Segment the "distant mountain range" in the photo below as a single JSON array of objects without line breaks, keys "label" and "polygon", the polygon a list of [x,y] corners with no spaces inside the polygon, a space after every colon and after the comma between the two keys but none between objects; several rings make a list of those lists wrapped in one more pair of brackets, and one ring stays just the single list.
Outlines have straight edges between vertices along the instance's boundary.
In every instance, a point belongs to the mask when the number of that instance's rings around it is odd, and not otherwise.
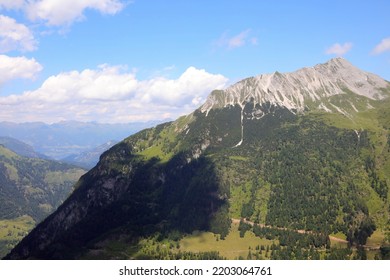
[{"label": "distant mountain range", "polygon": [[36,152],[33,147],[23,142],[13,138],[9,137],[1,137],[0,135],[0,144],[19,155],[22,156],[30,158],[34,158],[49,159],[47,156]]},{"label": "distant mountain range", "polygon": [[[73,154],[66,157],[60,160],[60,161],[78,166],[83,168],[90,169],[95,166],[98,161],[101,154],[110,148],[119,141],[111,140],[99,146],[81,153],[77,154]],[[31,158],[50,159],[48,156],[39,153],[35,151],[33,147],[23,142],[13,138],[9,137],[0,137],[0,144],[19,155],[25,157]]]},{"label": "distant mountain range", "polygon": [[[241,238],[248,231],[259,238],[257,242],[270,242],[266,249],[248,249],[247,259],[365,259],[368,255],[365,250],[370,236],[375,234],[375,246],[370,245],[370,258],[390,259],[390,217],[390,83],[375,75],[356,68],[345,59],[337,58],[310,68],[304,68],[291,73],[265,74],[243,80],[226,89],[212,92],[203,106],[186,116],[139,132],[125,139],[103,153],[97,165],[80,178],[72,195],[51,215],[40,224],[13,249],[6,259],[174,259],[231,257],[218,244],[212,248],[210,240],[202,239],[195,251],[186,251],[181,247],[195,240],[201,231],[213,232],[213,239],[224,240],[234,228],[231,221],[241,220],[238,228]],[[344,248],[332,245],[329,235],[339,236]],[[351,250],[346,243],[355,248]]]},{"label": "distant mountain range", "polygon": [[62,161],[82,167],[88,169],[90,169],[95,166],[98,162],[101,155],[102,154],[113,146],[118,143],[118,141],[112,140],[111,140],[95,148],[81,153],[68,156],[66,158],[62,159]]},{"label": "distant mountain range", "polygon": [[109,141],[114,140],[118,141],[123,139],[128,136],[145,128],[151,127],[157,124],[157,122],[118,124],[85,123],[81,122],[70,121],[51,124],[39,123],[40,122],[30,123],[22,123],[0,122],[0,136],[5,137],[10,137],[21,141],[31,146],[39,153],[54,159],[60,160],[69,156],[86,152],[99,146]]}]

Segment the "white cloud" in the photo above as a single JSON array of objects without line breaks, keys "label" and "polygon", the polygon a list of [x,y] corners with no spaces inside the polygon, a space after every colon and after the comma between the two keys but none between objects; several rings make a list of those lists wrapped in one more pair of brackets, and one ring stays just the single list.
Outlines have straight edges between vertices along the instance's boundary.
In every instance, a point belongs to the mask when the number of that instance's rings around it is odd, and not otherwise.
[{"label": "white cloud", "polygon": [[229,36],[227,32],[224,32],[219,39],[214,42],[214,45],[218,47],[225,47],[229,49],[233,49],[245,46],[246,44],[257,45],[259,40],[255,37],[251,37],[250,35],[251,33],[251,29],[247,29],[234,36]]},{"label": "white cloud", "polygon": [[69,25],[76,21],[82,20],[84,17],[84,10],[89,9],[96,10],[103,14],[107,14],[112,15],[117,13],[123,9],[125,5],[119,0],[43,0],[36,0],[28,3],[25,7],[25,11],[29,19],[33,21],[37,21],[41,20],[47,23],[48,25],[53,26]]},{"label": "white cloud", "polygon": [[374,54],[380,54],[387,51],[390,51],[390,37],[384,39],[376,46],[372,52]]},{"label": "white cloud", "polygon": [[11,9],[19,9],[23,7],[26,1],[24,0],[0,0],[0,8]]},{"label": "white cloud", "polygon": [[87,69],[81,72],[75,71],[63,73],[48,78],[38,90],[26,92],[21,95],[14,95],[0,98],[0,119],[19,122],[28,121],[37,121],[54,122],[62,120],[96,121],[105,122],[121,122],[142,121],[163,119],[169,117],[174,118],[190,112],[201,105],[212,90],[218,88],[223,88],[228,80],[222,75],[211,74],[203,70],[190,67],[177,79],[169,79],[161,77],[157,77],[147,80],[138,80],[134,74],[123,71],[123,67],[102,65],[96,70]]},{"label": "white cloud", "polygon": [[337,43],[333,45],[329,48],[326,50],[326,54],[332,55],[333,54],[339,56],[341,56],[345,54],[350,51],[353,45],[352,43],[348,42],[342,45],[338,43]]},{"label": "white cloud", "polygon": [[74,21],[78,21],[84,19],[84,10],[89,9],[96,10],[103,14],[113,15],[121,11],[126,6],[122,0],[0,0],[0,8],[23,10],[27,16],[32,21],[42,21],[51,26],[66,26],[71,25]]},{"label": "white cloud", "polygon": [[0,55],[0,86],[7,82],[11,80],[22,78],[23,79],[34,79],[36,76],[43,68],[35,59],[29,59],[25,57],[11,57],[4,55]]},{"label": "white cloud", "polygon": [[[42,23],[49,27],[60,27],[60,32],[66,32],[73,22],[85,19],[84,12],[87,10],[94,10],[104,14],[113,15],[123,10],[126,5],[123,0],[32,0],[0,0],[0,11],[5,10],[19,10],[24,13],[24,21],[28,21],[31,23],[39,23],[35,26],[42,27]],[[6,53],[12,51],[19,51],[24,52],[36,50],[38,43],[30,29],[24,24],[16,22],[13,18],[0,14],[0,53]],[[53,30],[46,30],[38,29],[40,35],[45,35],[53,33]]]},{"label": "white cloud", "polygon": [[3,53],[15,50],[26,51],[34,51],[37,47],[37,42],[28,27],[22,24],[18,23],[12,18],[0,14],[0,52],[4,52]]},{"label": "white cloud", "polygon": [[246,30],[229,39],[227,43],[229,48],[233,49],[234,48],[240,47],[245,45],[246,43],[247,38],[249,34],[250,30]]}]

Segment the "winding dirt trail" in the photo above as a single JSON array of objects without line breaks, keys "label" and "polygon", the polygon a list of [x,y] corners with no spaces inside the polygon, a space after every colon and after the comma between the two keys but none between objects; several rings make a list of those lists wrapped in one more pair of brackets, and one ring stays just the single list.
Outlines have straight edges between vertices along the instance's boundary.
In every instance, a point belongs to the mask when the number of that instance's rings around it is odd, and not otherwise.
[{"label": "winding dirt trail", "polygon": [[[348,241],[334,236],[329,235],[329,239],[332,241],[335,241],[341,243],[346,244],[350,243]],[[270,228],[282,230],[291,230],[287,228],[277,227],[272,226],[263,224],[256,224],[260,227],[265,228]],[[363,245],[364,248],[368,250],[379,250],[381,246],[377,246]],[[293,231],[303,234],[312,234],[312,232],[304,230],[292,230]],[[237,224],[239,224],[241,220],[232,218],[232,223]],[[244,222],[253,226],[254,226],[255,223],[247,220],[245,219],[243,219]]]}]

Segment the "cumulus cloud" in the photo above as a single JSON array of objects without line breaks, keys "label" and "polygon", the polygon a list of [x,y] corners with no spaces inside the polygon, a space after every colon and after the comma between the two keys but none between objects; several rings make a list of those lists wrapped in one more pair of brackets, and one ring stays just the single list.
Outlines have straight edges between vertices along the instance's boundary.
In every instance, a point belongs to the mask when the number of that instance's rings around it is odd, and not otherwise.
[{"label": "cumulus cloud", "polygon": [[0,8],[11,9],[19,9],[24,11],[28,18],[32,21],[42,21],[51,26],[56,26],[71,25],[74,21],[78,21],[84,19],[84,11],[87,9],[96,10],[103,14],[113,15],[121,11],[126,5],[120,0],[45,0],[0,0]]},{"label": "cumulus cloud", "polygon": [[247,29],[233,36],[229,36],[227,32],[223,33],[219,39],[214,42],[214,45],[218,47],[225,47],[229,49],[233,49],[245,46],[246,44],[256,45],[258,44],[258,40],[255,36],[251,36],[251,29]]},{"label": "cumulus cloud", "polygon": [[18,9],[22,8],[25,4],[26,1],[24,0],[0,0],[0,8],[11,9]]},{"label": "cumulus cloud", "polygon": [[0,14],[0,52],[4,52],[3,53],[15,50],[26,51],[31,51],[35,50],[37,46],[37,42],[28,27],[22,24],[18,23],[12,18]]},{"label": "cumulus cloud", "polygon": [[96,10],[103,14],[108,14],[112,15],[117,13],[124,8],[124,4],[119,0],[65,0],[67,1],[59,0],[39,0],[37,1],[29,1],[25,7],[25,11],[29,19],[33,21],[43,20],[45,22],[49,25],[54,26],[69,25],[76,21],[84,19],[84,10],[89,9]]},{"label": "cumulus cloud", "polygon": [[74,71],[62,73],[48,78],[37,90],[25,92],[21,95],[13,95],[0,98],[0,119],[19,122],[26,121],[38,121],[53,122],[72,119],[82,121],[119,122],[144,121],[177,117],[190,112],[201,105],[212,90],[218,88],[223,88],[228,80],[222,75],[208,73],[204,70],[190,67],[177,79],[169,79],[161,77],[157,77],[147,80],[138,80],[134,73],[125,72],[123,67],[103,65],[95,69],[87,69],[83,71]]},{"label": "cumulus cloud", "polygon": [[373,54],[377,55],[387,51],[390,51],[390,37],[384,39],[376,46],[372,52]]},{"label": "cumulus cloud", "polygon": [[[65,31],[73,22],[82,20],[85,18],[84,14],[85,10],[95,10],[103,14],[113,15],[121,11],[125,6],[123,0],[34,0],[0,0],[0,10],[19,10],[23,12],[27,20],[33,23],[42,23],[48,26],[60,27],[60,31]],[[13,18],[0,14],[0,53],[6,53],[12,51],[19,51],[24,52],[36,50],[38,43],[28,26],[17,22]],[[41,34],[50,33],[53,31],[47,31],[41,30]]]},{"label": "cumulus cloud", "polygon": [[35,59],[29,59],[25,57],[12,57],[4,55],[0,55],[0,86],[7,82],[11,80],[22,78],[23,79],[34,79],[36,76],[43,68]]},{"label": "cumulus cloud", "polygon": [[345,54],[350,51],[353,45],[352,43],[348,42],[341,45],[342,44],[337,43],[333,45],[326,50],[326,54],[333,55],[341,56]]}]

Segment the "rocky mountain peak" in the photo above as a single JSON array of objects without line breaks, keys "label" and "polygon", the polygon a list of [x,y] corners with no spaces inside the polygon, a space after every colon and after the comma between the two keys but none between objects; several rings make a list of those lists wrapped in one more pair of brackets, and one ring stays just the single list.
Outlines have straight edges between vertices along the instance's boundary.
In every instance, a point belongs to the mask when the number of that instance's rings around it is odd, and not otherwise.
[{"label": "rocky mountain peak", "polygon": [[[246,103],[251,100],[258,104],[263,104],[268,102],[275,105],[283,107],[295,112],[301,112],[307,109],[316,109],[328,111],[349,111],[342,108],[336,108],[336,104],[330,104],[329,98],[338,95],[354,94],[365,97],[371,100],[380,100],[389,96],[390,83],[378,76],[361,70],[342,58],[335,58],[325,63],[316,65],[309,68],[303,68],[291,73],[283,73],[275,72],[271,74],[264,74],[243,80],[231,86],[225,90],[212,92],[206,101],[204,105],[200,108],[202,112],[208,113],[211,109],[226,107],[232,105],[238,105],[242,107]],[[354,104],[353,108],[357,110]]]}]

